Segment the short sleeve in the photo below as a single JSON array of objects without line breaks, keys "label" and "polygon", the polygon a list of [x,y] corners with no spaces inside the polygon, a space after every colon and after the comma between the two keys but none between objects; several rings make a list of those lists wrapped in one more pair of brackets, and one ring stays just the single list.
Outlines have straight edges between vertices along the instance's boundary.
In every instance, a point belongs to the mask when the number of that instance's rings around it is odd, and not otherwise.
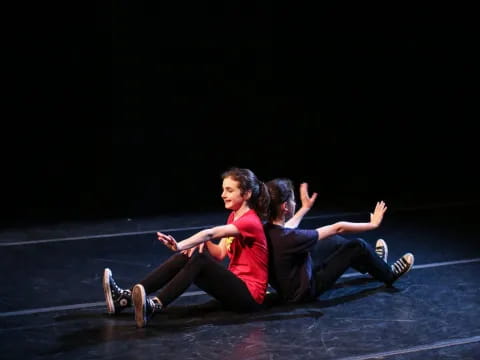
[{"label": "short sleeve", "polygon": [[307,252],[311,250],[316,244],[318,240],[318,234],[316,230],[290,229],[286,231],[284,239],[284,246],[291,251],[297,253]]},{"label": "short sleeve", "polygon": [[[240,233],[239,239],[242,243],[251,244],[257,236],[259,229],[259,225],[257,221],[253,221],[256,219],[249,216],[244,216],[233,222],[233,225],[235,225]],[[260,230],[263,231],[263,229],[260,225]]]}]

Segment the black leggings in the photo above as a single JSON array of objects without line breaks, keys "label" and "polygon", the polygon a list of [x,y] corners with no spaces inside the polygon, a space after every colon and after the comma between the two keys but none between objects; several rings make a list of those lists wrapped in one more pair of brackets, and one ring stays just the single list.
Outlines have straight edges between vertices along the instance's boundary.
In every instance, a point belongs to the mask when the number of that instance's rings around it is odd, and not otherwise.
[{"label": "black leggings", "polygon": [[388,284],[394,282],[394,276],[390,266],[381,259],[370,245],[362,239],[347,239],[340,236],[334,236],[326,239],[320,240],[313,254],[314,264],[314,273],[313,277],[315,293],[315,297],[332,287],[338,278],[350,267],[351,267],[363,273],[368,273],[378,280]]},{"label": "black leggings", "polygon": [[262,306],[255,301],[251,295],[245,283],[211,256],[205,249],[203,253],[196,252],[191,258],[180,253],[176,254],[172,256],[149,274],[140,282],[144,287],[147,295],[161,288],[157,296],[165,307],[172,302],[188,289],[191,284],[196,285],[222,303],[227,309],[240,312],[261,310]]}]

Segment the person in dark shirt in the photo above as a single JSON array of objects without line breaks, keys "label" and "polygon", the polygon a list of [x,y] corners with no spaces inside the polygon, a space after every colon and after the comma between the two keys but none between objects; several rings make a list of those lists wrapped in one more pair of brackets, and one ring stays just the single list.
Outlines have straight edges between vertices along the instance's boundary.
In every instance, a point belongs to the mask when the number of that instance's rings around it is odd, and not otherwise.
[{"label": "person in dark shirt", "polygon": [[301,208],[295,213],[296,204],[292,181],[284,178],[277,178],[266,183],[271,197],[269,221],[264,226],[269,248],[269,283],[283,302],[294,302],[309,301],[314,299],[333,286],[337,279],[350,267],[364,273],[368,273],[377,280],[390,285],[412,268],[414,261],[414,255],[408,252],[390,266],[387,263],[387,245],[382,239],[378,240],[375,249],[362,239],[349,239],[339,235],[357,233],[376,229],[381,223],[387,208],[383,201],[377,203],[374,211],[370,216],[370,222],[361,223],[340,221],[333,224],[309,230],[297,229],[300,222],[313,205],[317,196],[315,192],[311,197],[308,192],[308,184],[303,182],[300,186]]}]

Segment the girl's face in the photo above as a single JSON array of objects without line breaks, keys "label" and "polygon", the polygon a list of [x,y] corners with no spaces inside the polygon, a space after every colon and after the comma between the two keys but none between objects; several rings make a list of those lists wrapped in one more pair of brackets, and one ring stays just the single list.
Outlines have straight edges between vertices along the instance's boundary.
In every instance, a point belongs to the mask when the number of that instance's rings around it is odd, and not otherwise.
[{"label": "girl's face", "polygon": [[286,210],[285,219],[288,220],[294,216],[296,208],[295,196],[293,192],[293,190],[290,198],[286,203]]},{"label": "girl's face", "polygon": [[246,192],[243,196],[239,187],[239,182],[234,180],[230,176],[223,179],[222,189],[223,189],[221,196],[224,202],[226,209],[234,211],[238,210],[248,199],[250,196],[250,192]]}]

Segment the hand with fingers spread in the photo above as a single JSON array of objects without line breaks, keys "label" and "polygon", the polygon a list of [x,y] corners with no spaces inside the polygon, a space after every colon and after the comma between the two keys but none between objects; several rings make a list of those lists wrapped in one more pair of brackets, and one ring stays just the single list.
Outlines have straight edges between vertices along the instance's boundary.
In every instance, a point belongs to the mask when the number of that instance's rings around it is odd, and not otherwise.
[{"label": "hand with fingers spread", "polygon": [[386,212],[387,208],[384,201],[379,201],[381,202],[377,202],[374,212],[370,214],[370,222],[377,227],[380,225],[383,219],[384,213]]},{"label": "hand with fingers spread", "polygon": [[303,182],[300,186],[300,197],[302,205],[302,209],[303,208],[309,209],[312,208],[318,195],[317,192],[313,193],[311,197],[310,196],[308,192],[308,184]]},{"label": "hand with fingers spread", "polygon": [[[305,182],[300,184],[299,192],[302,205],[298,211],[293,214],[295,210],[295,202],[292,207],[292,201],[287,202],[289,203],[290,218],[286,220],[285,226],[291,228],[297,228],[300,223],[305,215],[310,211],[314,204],[318,194],[314,192],[311,197],[308,192],[308,183]],[[291,200],[294,200],[293,191],[292,193]]]},{"label": "hand with fingers spread", "polygon": [[203,248],[204,250],[205,243],[201,243],[195,247],[185,250],[181,251],[182,254],[185,255],[190,258],[194,253],[197,248],[199,253],[203,253]]},{"label": "hand with fingers spread", "polygon": [[160,232],[157,232],[157,234],[158,240],[159,240],[166,246],[173,251],[178,251],[178,245],[176,241],[173,237],[174,236],[164,234]]}]

